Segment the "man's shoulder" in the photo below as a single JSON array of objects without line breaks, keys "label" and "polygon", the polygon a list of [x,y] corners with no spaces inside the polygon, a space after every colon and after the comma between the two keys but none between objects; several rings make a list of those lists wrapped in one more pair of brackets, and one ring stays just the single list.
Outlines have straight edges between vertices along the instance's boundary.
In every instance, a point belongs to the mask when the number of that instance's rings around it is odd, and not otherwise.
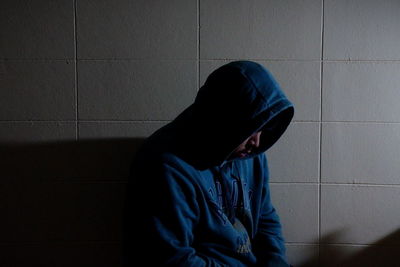
[{"label": "man's shoulder", "polygon": [[149,166],[154,168],[161,167],[168,167],[181,169],[192,168],[192,166],[175,153],[171,151],[155,148],[152,146],[144,145],[141,150],[136,156],[135,162],[143,166],[144,165]]}]

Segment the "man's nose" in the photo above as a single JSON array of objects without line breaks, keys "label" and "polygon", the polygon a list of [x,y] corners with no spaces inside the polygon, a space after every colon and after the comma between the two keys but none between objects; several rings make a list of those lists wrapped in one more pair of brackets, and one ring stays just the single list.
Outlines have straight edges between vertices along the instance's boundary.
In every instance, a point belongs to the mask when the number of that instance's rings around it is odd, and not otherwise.
[{"label": "man's nose", "polygon": [[250,139],[250,144],[254,147],[259,147],[260,143],[260,138],[261,132],[258,132],[254,134]]}]

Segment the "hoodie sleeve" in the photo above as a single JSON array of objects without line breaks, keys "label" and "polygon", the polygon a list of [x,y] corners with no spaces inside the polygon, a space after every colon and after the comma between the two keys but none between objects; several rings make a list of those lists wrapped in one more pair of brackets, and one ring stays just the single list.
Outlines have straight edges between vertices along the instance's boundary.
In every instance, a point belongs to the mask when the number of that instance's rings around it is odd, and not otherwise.
[{"label": "hoodie sleeve", "polygon": [[279,217],[271,202],[269,183],[269,177],[266,157],[263,154],[261,160],[262,162],[261,167],[262,165],[265,174],[262,193],[262,200],[257,232],[253,244],[253,250],[257,259],[257,266],[272,267],[279,267],[277,266],[287,267],[291,266],[287,262],[285,254],[285,248],[283,235]]},{"label": "hoodie sleeve", "polygon": [[[208,266],[212,267],[227,266],[223,264],[215,259],[199,253],[192,246],[194,239],[194,229],[198,222],[199,214],[199,208],[196,199],[196,189],[190,179],[169,165],[165,164],[158,170],[148,170],[148,177],[140,177],[147,180],[147,188],[152,191],[147,199],[140,210],[144,212],[138,219],[140,227],[136,236],[140,244],[140,248],[131,248],[134,255],[134,262],[144,262],[149,266],[181,266],[188,267],[192,266],[199,267]],[[137,193],[143,195],[143,191]],[[139,190],[147,190],[143,188]]]}]

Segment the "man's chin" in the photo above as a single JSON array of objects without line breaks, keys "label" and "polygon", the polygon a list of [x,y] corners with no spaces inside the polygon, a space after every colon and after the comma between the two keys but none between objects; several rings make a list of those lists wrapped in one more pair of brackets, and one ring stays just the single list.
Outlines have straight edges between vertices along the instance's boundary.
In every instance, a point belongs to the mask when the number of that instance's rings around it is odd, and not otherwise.
[{"label": "man's chin", "polygon": [[232,160],[245,158],[249,157],[250,154],[245,152],[238,152],[231,154],[227,160]]},{"label": "man's chin", "polygon": [[237,157],[240,158],[244,158],[248,156],[249,154],[244,152],[240,152]]}]

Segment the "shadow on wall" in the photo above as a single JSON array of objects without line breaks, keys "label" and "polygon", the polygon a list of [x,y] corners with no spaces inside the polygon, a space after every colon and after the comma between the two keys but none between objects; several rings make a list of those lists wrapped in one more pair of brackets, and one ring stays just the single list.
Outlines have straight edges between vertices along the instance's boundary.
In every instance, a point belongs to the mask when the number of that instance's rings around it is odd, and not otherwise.
[{"label": "shadow on wall", "polygon": [[380,267],[399,266],[400,244],[400,229],[390,234],[371,245],[344,245],[346,244],[336,245],[339,236],[345,234],[343,231],[338,231],[322,237],[320,244],[320,260],[316,254],[303,263],[295,267],[313,267],[317,266],[326,267]]},{"label": "shadow on wall", "polygon": [[[123,205],[126,194],[126,187],[130,164],[143,139],[103,139],[103,140],[21,144],[0,144],[1,171],[0,188],[0,247],[1,251],[0,266],[20,267],[25,266],[64,267],[77,266],[116,267],[121,266],[121,250]],[[397,266],[400,252],[400,229],[377,242],[372,246],[350,246],[334,245],[344,233],[339,231],[323,237],[321,241],[320,262],[317,254],[295,267],[306,267],[317,266],[372,267]]]},{"label": "shadow on wall", "polygon": [[17,144],[0,144],[2,163],[4,167],[2,171],[3,177],[10,181],[16,179],[27,182],[60,181],[66,181],[77,180],[81,181],[98,180],[127,180],[129,172],[129,166],[138,148],[144,139],[106,139],[102,140],[74,141],[47,143]]},{"label": "shadow on wall", "polygon": [[0,212],[1,216],[0,229],[0,247],[1,251],[0,266],[66,266],[121,266],[121,246],[123,205],[125,196],[130,164],[143,139],[104,139],[104,140],[39,143],[0,144],[1,171],[0,186]]}]

